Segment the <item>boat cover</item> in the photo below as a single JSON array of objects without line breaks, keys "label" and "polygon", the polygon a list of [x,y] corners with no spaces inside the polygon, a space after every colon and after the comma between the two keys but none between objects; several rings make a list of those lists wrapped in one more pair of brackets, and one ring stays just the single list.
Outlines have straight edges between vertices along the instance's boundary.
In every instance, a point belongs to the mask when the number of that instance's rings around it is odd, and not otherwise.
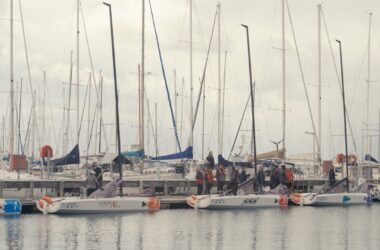
[{"label": "boat cover", "polygon": [[167,160],[184,159],[193,159],[193,147],[191,146],[184,151],[177,153],[162,156],[154,157],[153,156],[152,160]]}]

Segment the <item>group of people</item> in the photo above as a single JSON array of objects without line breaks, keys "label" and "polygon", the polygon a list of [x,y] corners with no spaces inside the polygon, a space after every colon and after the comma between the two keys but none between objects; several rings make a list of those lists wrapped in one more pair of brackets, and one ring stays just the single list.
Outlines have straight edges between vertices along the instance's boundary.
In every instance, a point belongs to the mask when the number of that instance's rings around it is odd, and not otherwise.
[{"label": "group of people", "polygon": [[281,168],[280,166],[276,166],[276,167],[272,172],[270,176],[270,188],[272,189],[276,187],[280,184],[285,185],[288,189],[292,190],[293,188],[294,177],[293,172],[291,169],[287,169],[285,165],[281,165]]},{"label": "group of people", "polygon": [[88,172],[88,175],[86,181],[87,197],[89,196],[98,189],[100,189],[102,188],[103,180],[102,170],[100,166],[99,166],[95,163],[94,162]]},{"label": "group of people", "polygon": [[[214,175],[213,171],[215,164],[214,158],[212,152],[210,151],[206,159],[207,163],[206,165],[206,169],[199,167],[196,173],[197,190],[197,194],[200,195],[203,193],[203,188],[205,185],[205,194],[210,194],[212,186],[216,179],[217,192],[218,194],[223,193],[226,181],[226,171],[225,167],[221,164],[218,165],[215,172],[215,180],[214,179]],[[228,189],[231,189],[233,194],[236,195],[239,184],[244,182],[251,176],[245,172],[247,170],[243,167],[240,173],[236,167],[232,167],[230,174],[230,184]]]}]

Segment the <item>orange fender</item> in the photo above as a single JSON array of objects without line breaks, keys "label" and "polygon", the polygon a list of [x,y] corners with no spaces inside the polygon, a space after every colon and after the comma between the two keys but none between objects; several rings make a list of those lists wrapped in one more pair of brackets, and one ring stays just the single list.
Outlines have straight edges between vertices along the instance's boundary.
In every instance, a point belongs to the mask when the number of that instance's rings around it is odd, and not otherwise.
[{"label": "orange fender", "polygon": [[279,206],[287,206],[288,204],[288,199],[286,195],[280,195],[279,202]]},{"label": "orange fender", "polygon": [[291,196],[291,201],[296,204],[300,204],[301,203],[302,195],[299,193],[293,193]]}]

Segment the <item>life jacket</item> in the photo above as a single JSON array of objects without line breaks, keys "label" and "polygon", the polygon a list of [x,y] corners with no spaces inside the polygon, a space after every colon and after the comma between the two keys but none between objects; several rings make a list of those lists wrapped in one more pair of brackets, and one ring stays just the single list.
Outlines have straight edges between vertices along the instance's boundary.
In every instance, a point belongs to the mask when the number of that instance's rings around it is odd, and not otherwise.
[{"label": "life jacket", "polygon": [[207,171],[206,176],[208,184],[209,183],[213,183],[214,181],[214,177],[212,173],[212,171]]},{"label": "life jacket", "polygon": [[293,174],[292,170],[288,169],[286,171],[287,182],[289,183],[293,183]]}]

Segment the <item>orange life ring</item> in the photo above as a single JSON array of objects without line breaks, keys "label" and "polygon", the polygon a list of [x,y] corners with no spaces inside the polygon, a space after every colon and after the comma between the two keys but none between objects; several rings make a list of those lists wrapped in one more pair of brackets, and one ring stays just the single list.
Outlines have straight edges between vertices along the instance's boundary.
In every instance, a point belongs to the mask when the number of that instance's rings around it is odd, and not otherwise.
[{"label": "orange life ring", "polygon": [[293,193],[291,197],[292,202],[296,203],[294,204],[299,204],[301,203],[302,195],[299,193]]},{"label": "orange life ring", "polygon": [[53,157],[53,151],[51,146],[47,145],[43,146],[40,150],[40,157],[42,158]]}]

